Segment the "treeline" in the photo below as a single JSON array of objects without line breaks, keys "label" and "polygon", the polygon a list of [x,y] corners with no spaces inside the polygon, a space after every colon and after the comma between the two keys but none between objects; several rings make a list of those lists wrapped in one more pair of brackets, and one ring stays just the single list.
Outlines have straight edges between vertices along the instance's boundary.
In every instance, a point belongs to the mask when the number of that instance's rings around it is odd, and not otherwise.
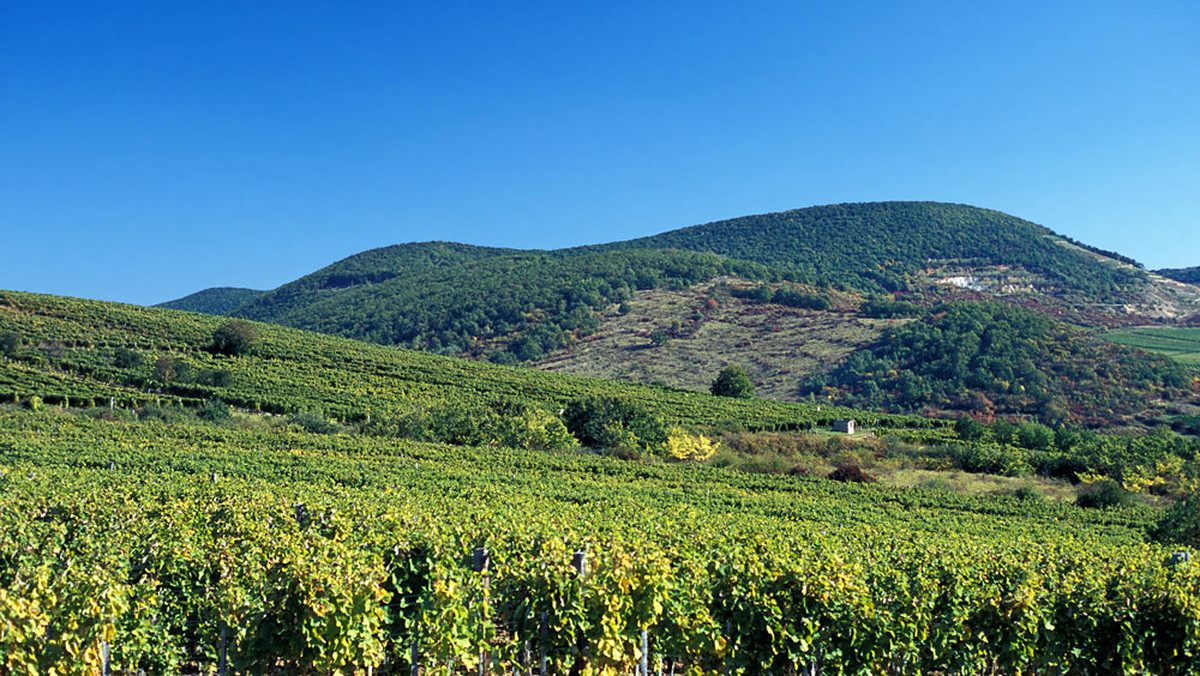
[{"label": "treeline", "polygon": [[951,259],[989,265],[1011,265],[1042,276],[1065,292],[1100,298],[1118,297],[1125,288],[1144,279],[1143,273],[1109,265],[1055,243],[1049,229],[999,212],[962,205],[927,202],[888,202],[884,203],[842,204],[753,216],[701,225],[598,248],[614,250],[632,247],[673,248],[711,252],[773,266],[788,280],[880,292],[907,290],[910,277],[939,259]]},{"label": "treeline", "polygon": [[282,289],[235,313],[246,317],[363,340],[444,354],[489,353],[495,362],[510,363],[535,360],[599,328],[598,310],[631,297],[635,291],[667,286],[684,287],[730,273],[755,280],[771,276],[767,267],[706,253],[641,250],[571,255],[535,252],[492,256],[444,264],[418,266],[412,271],[398,271],[380,282],[355,276],[356,283],[349,283],[350,272],[342,270],[305,284],[338,284],[337,288]]},{"label": "treeline", "polygon": [[1155,272],[1165,277],[1186,283],[1193,284],[1200,284],[1200,266],[1195,267],[1174,269],[1164,269],[1156,270]]},{"label": "treeline", "polygon": [[1094,425],[1112,423],[1134,412],[1149,398],[1181,396],[1191,386],[1192,376],[1178,363],[1105,342],[1031,311],[997,304],[955,303],[934,308],[927,318],[889,330],[877,346],[851,354],[834,372],[805,381],[801,388],[802,394],[825,396],[839,404],[896,411],[954,410],[970,412],[985,417],[1023,414],[1054,425],[1072,422]]}]

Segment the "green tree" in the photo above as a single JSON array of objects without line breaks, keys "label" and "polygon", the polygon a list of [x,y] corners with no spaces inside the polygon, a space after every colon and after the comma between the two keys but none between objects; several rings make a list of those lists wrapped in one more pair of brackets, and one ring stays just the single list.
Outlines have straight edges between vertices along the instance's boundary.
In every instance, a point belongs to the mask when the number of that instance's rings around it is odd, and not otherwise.
[{"label": "green tree", "polygon": [[745,370],[739,366],[728,366],[721,370],[711,386],[711,393],[717,396],[740,398],[752,398],[754,394],[754,384]]},{"label": "green tree", "polygon": [[9,356],[14,356],[22,344],[22,339],[20,335],[14,332],[5,332],[0,334],[0,355]]},{"label": "green tree", "polygon": [[213,352],[232,356],[245,354],[258,342],[258,329],[251,323],[245,320],[235,319],[227,322],[214,331],[212,346]]}]

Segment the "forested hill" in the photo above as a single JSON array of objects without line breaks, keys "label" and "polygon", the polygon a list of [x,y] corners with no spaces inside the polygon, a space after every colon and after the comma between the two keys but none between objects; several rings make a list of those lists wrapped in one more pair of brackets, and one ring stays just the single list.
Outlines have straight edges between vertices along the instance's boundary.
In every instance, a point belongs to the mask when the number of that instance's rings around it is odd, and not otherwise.
[{"label": "forested hill", "polygon": [[672,248],[711,252],[781,268],[791,280],[869,290],[897,290],[905,287],[909,277],[939,261],[957,261],[989,266],[1017,266],[1042,277],[1063,292],[1098,298],[1108,297],[1145,277],[1139,270],[1118,267],[1063,244],[1065,240],[1044,227],[997,211],[962,205],[931,202],[882,202],[830,205],[746,217],[695,226],[629,241],[603,245],[599,249]]},{"label": "forested hill", "polygon": [[684,287],[728,274],[755,280],[784,280],[870,292],[931,289],[931,282],[992,271],[1036,291],[1089,304],[1120,299],[1146,277],[1142,271],[1060,237],[1043,227],[999,212],[960,205],[925,202],[892,202],[824,206],[712,223],[624,242],[552,251],[520,251],[441,242],[397,245],[357,254],[259,296],[224,314],[376,342],[451,354],[469,353],[502,362],[535,361],[596,330],[599,312],[645,289]]},{"label": "forested hill", "polygon": [[291,324],[284,317],[304,312],[308,307],[338,295],[347,289],[378,284],[395,278],[416,275],[494,257],[516,254],[519,250],[483,247],[447,242],[428,242],[397,245],[369,250],[353,255],[266,293],[239,307],[236,314],[252,319]]},{"label": "forested hill", "polygon": [[1174,269],[1163,269],[1154,271],[1159,275],[1182,282],[1192,284],[1200,284],[1200,266],[1195,267]]},{"label": "forested hill", "polygon": [[159,304],[158,307],[215,315],[225,315],[265,293],[259,290],[233,287],[217,287],[200,291],[179,299]]}]

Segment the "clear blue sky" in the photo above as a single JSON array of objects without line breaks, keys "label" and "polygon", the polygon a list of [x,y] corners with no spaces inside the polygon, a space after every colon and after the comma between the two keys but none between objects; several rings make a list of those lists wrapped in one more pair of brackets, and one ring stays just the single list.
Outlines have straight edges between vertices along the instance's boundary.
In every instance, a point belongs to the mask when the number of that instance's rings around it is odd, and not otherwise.
[{"label": "clear blue sky", "polygon": [[1192,0],[1005,2],[608,0],[597,2],[155,0],[147,2],[0,0],[0,287],[150,304],[219,284],[269,289],[360,250],[408,241],[451,240],[485,245],[549,248],[622,239],[730,217],[837,202],[906,199],[953,201],[998,209],[1157,267],[1200,266],[1200,4]]}]

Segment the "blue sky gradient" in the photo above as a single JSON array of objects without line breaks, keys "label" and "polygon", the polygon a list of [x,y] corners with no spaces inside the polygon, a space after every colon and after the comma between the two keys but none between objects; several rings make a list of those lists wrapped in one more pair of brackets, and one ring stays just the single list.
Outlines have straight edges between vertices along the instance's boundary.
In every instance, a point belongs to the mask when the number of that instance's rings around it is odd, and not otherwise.
[{"label": "blue sky gradient", "polygon": [[828,203],[904,199],[951,201],[998,209],[1159,268],[1200,265],[1200,3],[1185,1],[1002,3],[848,1],[830,2],[407,2],[205,1],[103,2],[0,2],[0,287],[148,304],[219,284],[268,289],[367,248],[432,239],[524,248],[552,248],[636,237],[713,220]]}]

